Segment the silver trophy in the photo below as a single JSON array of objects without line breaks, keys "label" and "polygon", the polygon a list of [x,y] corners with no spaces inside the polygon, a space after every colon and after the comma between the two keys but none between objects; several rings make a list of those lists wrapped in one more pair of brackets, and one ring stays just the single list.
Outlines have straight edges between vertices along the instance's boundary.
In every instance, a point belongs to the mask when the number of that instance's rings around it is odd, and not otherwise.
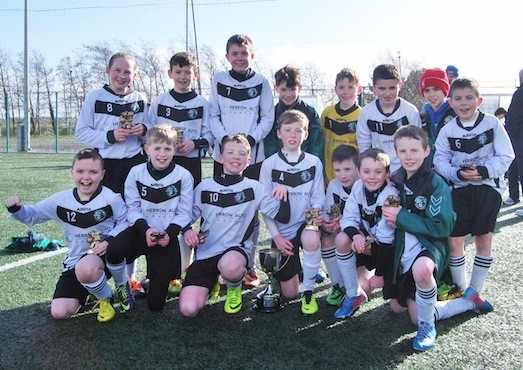
[{"label": "silver trophy", "polygon": [[275,248],[264,248],[259,250],[259,261],[261,269],[268,275],[267,283],[267,287],[261,292],[256,295],[256,303],[254,307],[257,311],[267,313],[273,313],[281,309],[280,296],[273,288],[273,274],[280,270],[281,252]]}]

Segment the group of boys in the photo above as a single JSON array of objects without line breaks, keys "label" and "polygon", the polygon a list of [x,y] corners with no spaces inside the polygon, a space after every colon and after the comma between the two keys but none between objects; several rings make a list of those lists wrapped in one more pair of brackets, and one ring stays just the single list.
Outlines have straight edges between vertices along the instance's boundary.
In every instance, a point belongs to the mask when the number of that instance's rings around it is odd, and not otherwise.
[{"label": "group of boys", "polygon": [[[362,90],[357,73],[345,67],[336,77],[335,90],[340,102],[325,109],[320,116],[298,97],[301,87],[299,70],[288,65],[276,72],[275,90],[280,96],[275,108],[269,82],[249,67],[254,55],[251,39],[244,35],[235,35],[228,40],[226,57],[233,69],[215,74],[208,105],[189,88],[196,75],[196,64],[188,53],[179,53],[172,58],[169,73],[175,88],[153,100],[149,114],[154,125],[147,131],[145,149],[150,162],[133,167],[125,183],[126,204],[116,195],[100,185],[104,165],[96,151],[84,150],[76,156],[71,171],[76,187],[71,191],[53,196],[31,207],[11,196],[5,204],[14,217],[30,225],[54,218],[63,224],[70,249],[52,304],[53,317],[66,318],[74,314],[89,292],[102,301],[98,321],[109,321],[114,315],[106,279],[113,275],[122,309],[131,309],[133,302],[125,272],[125,262],[146,254],[150,284],[147,299],[150,310],[162,310],[170,281],[181,277],[180,241],[194,250],[194,261],[188,266],[179,301],[181,315],[196,317],[221,276],[227,287],[224,311],[233,315],[242,308],[242,282],[247,275],[255,275],[253,265],[259,230],[258,210],[262,213],[274,247],[281,251],[282,267],[276,274],[283,296],[290,299],[300,296],[299,275],[302,271],[301,312],[314,315],[319,309],[313,291],[322,256],[333,284],[326,303],[337,307],[335,318],[351,317],[377,287],[396,313],[407,311],[419,330],[412,346],[419,351],[435,346],[435,321],[469,310],[491,311],[493,306],[480,296],[492,260],[491,251],[492,237],[504,187],[503,176],[514,156],[506,131],[496,118],[478,110],[481,99],[476,81],[460,77],[450,85],[444,70],[428,69],[420,79],[420,91],[427,101],[421,112],[398,95],[403,81],[395,65],[380,65],[373,71],[373,90],[377,98],[361,109],[356,99]],[[448,264],[459,293],[457,299],[437,303],[437,283]],[[198,150],[214,143],[214,177],[202,180]],[[470,233],[474,237],[476,255],[469,285],[465,269],[465,237]],[[103,229],[104,239],[86,254],[85,237],[91,231]],[[176,129],[183,129],[185,139],[195,117],[201,118],[197,136],[177,143]],[[66,310],[57,314],[55,299],[70,299]],[[78,285],[70,292],[73,283],[64,281],[66,274]],[[192,229],[200,218],[199,231]],[[65,197],[72,202],[57,202]],[[185,161],[176,160],[181,153]]]}]

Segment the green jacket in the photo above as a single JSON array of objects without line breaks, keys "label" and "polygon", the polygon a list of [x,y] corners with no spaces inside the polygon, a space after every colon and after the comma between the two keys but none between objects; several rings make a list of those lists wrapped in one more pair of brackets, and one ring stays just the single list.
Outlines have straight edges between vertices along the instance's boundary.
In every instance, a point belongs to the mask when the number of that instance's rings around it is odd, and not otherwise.
[{"label": "green jacket", "polygon": [[[448,239],[454,227],[456,215],[453,210],[452,199],[449,186],[443,178],[429,168],[430,163],[427,157],[423,167],[407,181],[405,170],[402,168],[395,173],[392,179],[395,185],[399,189],[402,207],[397,217],[396,239],[394,252],[393,279],[394,284],[400,272],[400,263],[405,247],[405,233],[407,232],[415,236],[426,249],[431,252],[435,259],[436,271],[436,278],[440,277],[446,267],[450,251]],[[412,195],[406,195],[405,186],[412,191]]]}]

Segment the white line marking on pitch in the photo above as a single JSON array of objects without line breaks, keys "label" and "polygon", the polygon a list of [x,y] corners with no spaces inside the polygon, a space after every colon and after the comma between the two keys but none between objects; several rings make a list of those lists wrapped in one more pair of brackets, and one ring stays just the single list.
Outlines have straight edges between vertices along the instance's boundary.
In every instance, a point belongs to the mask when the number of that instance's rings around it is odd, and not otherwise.
[{"label": "white line marking on pitch", "polygon": [[0,266],[0,272],[3,272],[13,268],[19,267],[24,265],[38,261],[44,259],[52,257],[56,255],[62,254],[68,251],[68,248],[64,247],[57,250],[34,256],[25,259],[10,263],[6,264],[7,265]]}]

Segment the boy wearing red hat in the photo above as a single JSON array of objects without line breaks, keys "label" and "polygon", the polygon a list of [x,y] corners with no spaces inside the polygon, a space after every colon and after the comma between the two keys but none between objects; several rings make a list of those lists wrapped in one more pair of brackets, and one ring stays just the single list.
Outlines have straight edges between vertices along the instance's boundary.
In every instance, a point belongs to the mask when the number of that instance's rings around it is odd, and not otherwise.
[{"label": "boy wearing red hat", "polygon": [[437,68],[427,69],[420,78],[419,88],[421,95],[428,101],[423,106],[420,112],[422,124],[422,128],[426,131],[429,138],[430,152],[429,159],[431,164],[433,162],[434,144],[438,133],[444,125],[457,115],[454,111],[447,100],[447,96],[450,89],[450,85],[445,71]]}]

